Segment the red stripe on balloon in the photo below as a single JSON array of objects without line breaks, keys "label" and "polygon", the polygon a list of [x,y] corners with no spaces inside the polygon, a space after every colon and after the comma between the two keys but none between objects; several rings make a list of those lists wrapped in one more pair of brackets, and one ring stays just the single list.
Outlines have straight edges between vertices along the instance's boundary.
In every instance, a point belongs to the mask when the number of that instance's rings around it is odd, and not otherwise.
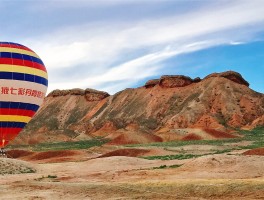
[{"label": "red stripe on balloon", "polygon": [[0,137],[1,135],[0,139],[1,137],[0,144],[0,148],[4,148],[9,142],[10,141],[14,139],[22,130],[22,128],[17,128],[5,127],[1,127],[1,132]]},{"label": "red stripe on balloon", "polygon": [[3,135],[3,137],[1,138],[8,140],[11,138],[12,140],[13,136],[14,136],[18,134],[22,129],[22,128],[5,127],[1,127],[1,135]]},{"label": "red stripe on balloon", "polygon": [[30,110],[18,109],[0,108],[0,115],[12,115],[25,116],[32,117],[35,113],[35,111]]},{"label": "red stripe on balloon", "polygon": [[0,47],[7,47],[21,49],[29,51],[35,53],[35,52],[28,48],[24,46],[17,45],[13,44],[0,44]]},{"label": "red stripe on balloon", "polygon": [[0,148],[3,148],[10,142],[6,140],[2,140],[1,142],[0,140]]},{"label": "red stripe on balloon", "polygon": [[43,71],[47,72],[45,66],[42,65],[38,63],[26,60],[21,59],[5,58],[0,58],[0,64],[16,65],[25,66],[38,69]]}]

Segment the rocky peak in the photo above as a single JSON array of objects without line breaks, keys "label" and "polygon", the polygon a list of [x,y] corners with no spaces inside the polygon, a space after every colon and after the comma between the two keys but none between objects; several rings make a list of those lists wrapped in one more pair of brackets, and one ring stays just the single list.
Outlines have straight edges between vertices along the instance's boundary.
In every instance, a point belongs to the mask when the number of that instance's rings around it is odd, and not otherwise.
[{"label": "rocky peak", "polygon": [[[154,87],[156,85],[160,85],[162,87],[166,88],[183,87],[192,84],[194,82],[190,77],[181,75],[164,75],[159,79],[153,79],[146,82],[145,87],[148,88]],[[198,79],[197,82],[199,82]]]},{"label": "rocky peak", "polygon": [[183,87],[191,84],[193,81],[190,77],[181,75],[163,75],[165,76],[161,76],[160,81],[160,86],[168,88],[181,87]]},{"label": "rocky peak", "polygon": [[145,87],[148,88],[155,87],[153,86],[158,85],[160,80],[158,79],[152,79],[150,80],[145,83]]},{"label": "rocky peak", "polygon": [[99,101],[109,96],[111,96],[106,92],[100,91],[92,89],[87,88],[85,91],[85,97],[87,101]]},{"label": "rocky peak", "polygon": [[146,88],[151,88],[155,86],[156,85],[160,85],[161,87],[168,88],[182,87],[187,86],[193,83],[198,83],[204,80],[209,78],[222,77],[230,80],[237,83],[244,85],[248,87],[250,85],[249,84],[239,73],[232,71],[225,71],[227,72],[217,73],[213,73],[207,76],[203,79],[202,79],[199,77],[197,77],[193,79],[187,76],[181,75],[165,75],[160,77],[162,78],[158,79],[152,79],[146,82],[145,85]]},{"label": "rocky peak", "polygon": [[74,88],[76,89],[62,90],[57,89],[48,94],[48,97],[56,97],[70,95],[79,96],[77,95],[83,96],[85,97],[87,101],[99,101],[109,96],[110,95],[106,92],[96,90],[87,88],[88,89],[82,90],[84,89]]},{"label": "rocky peak", "polygon": [[84,90],[80,89],[75,88],[77,89],[62,90],[57,89],[48,94],[48,97],[56,97],[70,95],[84,95]]},{"label": "rocky peak", "polygon": [[199,77],[197,77],[192,80],[194,81],[192,82],[197,83],[201,81],[201,78]]},{"label": "rocky peak", "polygon": [[214,77],[222,77],[230,80],[237,83],[244,85],[248,87],[249,85],[249,83],[241,76],[242,75],[238,73],[233,71],[225,71],[227,72],[217,73],[213,73],[205,77],[204,79],[206,79]]}]

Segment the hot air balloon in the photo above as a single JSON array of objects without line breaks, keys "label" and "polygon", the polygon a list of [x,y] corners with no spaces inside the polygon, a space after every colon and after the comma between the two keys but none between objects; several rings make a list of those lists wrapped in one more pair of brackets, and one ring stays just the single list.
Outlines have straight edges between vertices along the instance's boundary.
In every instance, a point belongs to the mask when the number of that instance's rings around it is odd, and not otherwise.
[{"label": "hot air balloon", "polygon": [[42,61],[36,53],[27,47],[20,44],[8,42],[0,42],[0,148],[3,148],[18,135],[21,131],[31,119],[42,103],[46,93],[48,84],[48,77],[46,69]]}]

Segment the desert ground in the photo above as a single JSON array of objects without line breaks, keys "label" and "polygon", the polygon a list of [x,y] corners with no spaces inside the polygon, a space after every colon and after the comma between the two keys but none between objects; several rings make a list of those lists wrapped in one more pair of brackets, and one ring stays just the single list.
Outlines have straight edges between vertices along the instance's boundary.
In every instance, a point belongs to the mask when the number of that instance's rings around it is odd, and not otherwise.
[{"label": "desert ground", "polygon": [[36,151],[28,148],[14,149],[7,152],[10,158],[0,158],[1,173],[0,199],[106,199],[264,199],[264,148],[247,149],[253,141],[238,141],[232,139],[222,143],[202,144],[198,141],[193,141],[194,144],[189,144],[178,146],[171,146],[164,148],[164,146],[146,145],[114,146],[106,144],[85,149]]}]

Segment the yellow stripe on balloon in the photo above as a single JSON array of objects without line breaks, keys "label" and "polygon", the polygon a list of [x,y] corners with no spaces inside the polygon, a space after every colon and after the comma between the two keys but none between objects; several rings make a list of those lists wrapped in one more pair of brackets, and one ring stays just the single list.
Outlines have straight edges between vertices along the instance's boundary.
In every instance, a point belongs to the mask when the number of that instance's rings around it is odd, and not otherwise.
[{"label": "yellow stripe on balloon", "polygon": [[0,52],[5,52],[18,53],[32,56],[38,58],[39,58],[39,57],[36,53],[22,49],[7,47],[0,47]]},{"label": "yellow stripe on balloon", "polygon": [[0,64],[0,71],[5,72],[14,72],[21,73],[30,74],[42,77],[46,79],[48,79],[48,77],[47,73],[41,70],[35,68],[27,67],[16,65],[10,65],[4,64]]},{"label": "yellow stripe on balloon", "polygon": [[31,119],[31,117],[25,116],[9,115],[0,115],[0,121],[5,122],[21,122],[28,123]]}]

